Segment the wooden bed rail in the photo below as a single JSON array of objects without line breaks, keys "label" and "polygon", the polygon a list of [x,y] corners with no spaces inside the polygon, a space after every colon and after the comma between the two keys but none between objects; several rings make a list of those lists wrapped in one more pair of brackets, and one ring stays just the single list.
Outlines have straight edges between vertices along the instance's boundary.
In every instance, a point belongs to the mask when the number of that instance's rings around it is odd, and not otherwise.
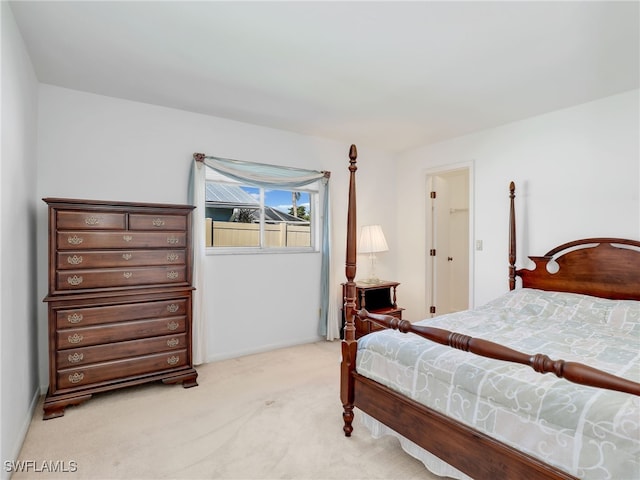
[{"label": "wooden bed rail", "polygon": [[569,362],[562,360],[552,360],[547,355],[539,354],[529,355],[490,341],[438,328],[412,324],[409,320],[401,320],[392,316],[372,314],[363,309],[356,312],[356,316],[362,321],[369,321],[384,327],[397,330],[403,333],[414,333],[422,337],[440,344],[476,354],[483,357],[521,364],[529,366],[539,373],[553,373],[558,377],[578,384],[628,393],[640,396],[640,383],[619,377],[577,362]]}]

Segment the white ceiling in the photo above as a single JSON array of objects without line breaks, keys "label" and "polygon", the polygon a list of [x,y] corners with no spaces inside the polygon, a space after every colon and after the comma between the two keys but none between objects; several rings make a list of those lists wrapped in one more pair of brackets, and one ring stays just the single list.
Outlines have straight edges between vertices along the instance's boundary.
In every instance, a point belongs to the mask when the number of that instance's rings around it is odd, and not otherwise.
[{"label": "white ceiling", "polygon": [[638,88],[640,67],[640,2],[515,2],[396,2],[304,2],[204,2],[97,2],[93,1],[49,2],[10,2],[40,82],[104,95],[165,106],[392,151],[400,151]]}]

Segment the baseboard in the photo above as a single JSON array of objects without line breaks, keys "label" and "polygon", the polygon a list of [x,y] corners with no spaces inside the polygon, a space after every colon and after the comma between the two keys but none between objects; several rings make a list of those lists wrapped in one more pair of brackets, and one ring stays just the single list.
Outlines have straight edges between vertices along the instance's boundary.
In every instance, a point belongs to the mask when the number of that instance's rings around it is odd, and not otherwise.
[{"label": "baseboard", "polygon": [[261,353],[269,351],[301,345],[326,340],[324,337],[319,336],[307,339],[299,339],[295,341],[271,344],[249,349],[231,352],[227,352],[221,355],[208,355],[205,363],[209,363],[219,361],[255,354]]}]

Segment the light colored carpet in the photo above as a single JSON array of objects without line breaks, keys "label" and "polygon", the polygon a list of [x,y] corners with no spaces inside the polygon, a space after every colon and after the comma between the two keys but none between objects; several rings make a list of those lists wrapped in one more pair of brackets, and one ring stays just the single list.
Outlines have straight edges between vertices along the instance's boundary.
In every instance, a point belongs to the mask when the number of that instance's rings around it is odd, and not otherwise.
[{"label": "light colored carpet", "polygon": [[356,420],[351,439],[343,436],[339,384],[340,342],[319,342],[199,366],[198,388],[185,389],[178,385],[150,384],[97,395],[84,404],[67,408],[64,417],[42,421],[42,403],[38,406],[19,457],[20,462],[33,462],[40,471],[44,462],[61,462],[66,466],[78,465],[75,473],[31,471],[14,473],[13,480],[29,478],[110,479],[388,479],[435,479],[422,464],[405,453],[394,438],[373,439],[365,428]]}]

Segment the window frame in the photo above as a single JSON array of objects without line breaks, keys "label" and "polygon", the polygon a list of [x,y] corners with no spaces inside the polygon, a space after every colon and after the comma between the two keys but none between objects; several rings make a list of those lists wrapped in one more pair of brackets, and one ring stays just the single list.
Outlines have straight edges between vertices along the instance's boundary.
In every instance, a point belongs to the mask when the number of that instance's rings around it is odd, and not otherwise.
[{"label": "window frame", "polygon": [[[242,182],[228,177],[209,168],[205,177],[205,188],[207,183],[215,183],[254,188],[259,191],[259,239],[260,245],[256,246],[205,246],[205,255],[253,254],[287,254],[320,253],[321,235],[322,227],[320,223],[322,217],[321,210],[321,179],[302,187],[294,188],[265,187],[247,182]],[[294,247],[272,247],[264,245],[265,241],[265,193],[271,190],[277,190],[294,192],[298,191],[308,193],[309,197],[311,217],[309,222],[310,228],[310,245]]]}]

